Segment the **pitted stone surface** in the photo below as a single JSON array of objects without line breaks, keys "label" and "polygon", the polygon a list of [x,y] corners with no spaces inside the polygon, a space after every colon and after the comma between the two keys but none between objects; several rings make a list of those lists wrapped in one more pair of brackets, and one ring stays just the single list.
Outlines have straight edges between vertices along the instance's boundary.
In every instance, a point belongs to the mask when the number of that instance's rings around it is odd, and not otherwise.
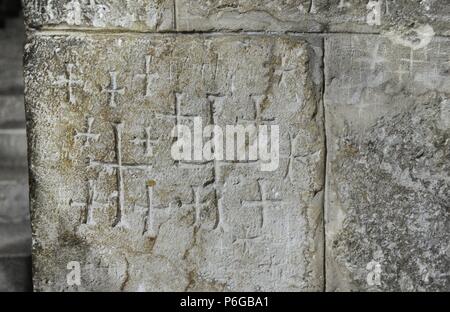
[{"label": "pitted stone surface", "polygon": [[214,1],[176,0],[177,24],[178,30],[215,30],[278,31],[321,32],[381,32],[389,30],[399,31],[406,33],[418,25],[431,25],[436,34],[449,35],[449,25],[450,6],[447,1],[435,0],[385,0],[281,0],[230,0]]},{"label": "pitted stone surface", "polygon": [[[26,47],[26,104],[31,157],[34,290],[122,290],[126,291],[209,290],[321,290],[323,286],[323,239],[322,217],[324,174],[324,147],[321,64],[322,56],[321,40],[308,42],[298,37],[249,36],[242,35],[216,36],[174,35],[87,35],[77,36],[40,34],[32,37]],[[169,136],[175,124],[191,125],[194,116],[203,117],[203,125],[276,124],[280,125],[280,166],[275,172],[261,172],[259,162],[185,162],[173,160],[169,151],[174,140]],[[67,263],[79,260],[82,271],[82,286],[67,286]]]},{"label": "pitted stone surface", "polygon": [[173,29],[174,23],[174,5],[173,0],[71,0],[24,0],[25,16],[27,24],[32,27],[51,26],[76,27],[112,28],[144,31],[165,31]]},{"label": "pitted stone surface", "polygon": [[396,44],[385,38],[358,35],[346,36],[341,35],[326,39],[326,91],[325,95],[328,155],[326,208],[327,290],[446,291],[450,290],[450,218],[449,214],[450,188],[450,115],[449,96],[450,88],[449,61],[450,43],[447,39],[435,38],[423,48],[412,48]]},{"label": "pitted stone surface", "polygon": [[166,31],[170,30],[187,31],[234,31],[323,32],[365,33],[395,31],[407,36],[411,35],[417,26],[429,26],[438,35],[450,35],[450,6],[447,1],[437,0],[284,0],[222,0],[218,1],[194,0],[73,0],[56,1],[50,0],[25,0],[25,11],[27,23],[32,27],[51,26],[78,27],[112,28],[142,31]]}]

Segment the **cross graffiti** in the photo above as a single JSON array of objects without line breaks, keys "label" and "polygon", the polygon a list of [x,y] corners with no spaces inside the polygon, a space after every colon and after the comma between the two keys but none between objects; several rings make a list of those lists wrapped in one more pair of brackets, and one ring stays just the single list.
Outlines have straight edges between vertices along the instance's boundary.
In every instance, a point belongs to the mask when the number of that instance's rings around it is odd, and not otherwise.
[{"label": "cross graffiti", "polygon": [[121,223],[123,216],[125,212],[125,192],[124,173],[128,171],[151,171],[153,165],[149,164],[128,164],[123,162],[122,149],[122,135],[123,123],[117,123],[113,125],[114,129],[115,145],[115,152],[116,158],[114,162],[108,162],[98,161],[91,159],[89,164],[91,168],[99,168],[111,174],[115,171],[117,183],[117,206],[115,219],[113,224],[113,228],[114,227]]}]

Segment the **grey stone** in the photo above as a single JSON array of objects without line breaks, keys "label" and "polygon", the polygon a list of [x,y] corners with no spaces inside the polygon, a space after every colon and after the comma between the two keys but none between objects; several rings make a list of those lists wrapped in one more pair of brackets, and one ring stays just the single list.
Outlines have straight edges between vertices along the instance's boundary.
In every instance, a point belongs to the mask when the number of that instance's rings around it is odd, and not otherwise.
[{"label": "grey stone", "polygon": [[[298,291],[309,290],[346,291],[450,291],[449,151],[450,113],[450,42],[450,4],[445,0],[232,0],[208,1],[184,0],[24,0],[30,39],[26,51],[27,95],[34,242],[33,247],[36,290],[213,291]],[[0,128],[14,128],[0,131],[0,255],[27,255],[25,178],[10,167],[22,168],[26,154],[23,131],[19,131],[19,102],[3,95],[23,92],[22,74],[15,69],[21,64],[22,43],[18,23],[12,35],[1,31],[0,64],[0,102]],[[274,172],[261,172],[261,161],[177,161],[169,154],[174,140],[170,135],[174,124],[192,127],[195,116],[203,117],[203,125],[280,124],[280,167]],[[67,265],[74,260],[81,264],[82,282],[80,286],[67,285]],[[322,95],[326,103],[326,136],[324,130]],[[323,208],[326,213],[324,243]],[[322,38],[327,54],[323,56]]]},{"label": "grey stone", "polygon": [[15,129],[20,128],[25,129],[25,123],[24,100],[24,95],[0,95],[0,128],[9,128],[9,129],[13,128]]},{"label": "grey stone", "polygon": [[446,1],[436,0],[421,1],[417,0],[376,1],[364,0],[233,0],[214,1],[176,0],[176,10],[177,30],[188,31],[194,30],[201,31],[236,31],[240,30],[251,31],[283,31],[310,32],[382,32],[394,29],[406,31],[413,25],[430,25],[437,34],[450,35],[450,22],[448,18],[450,14],[450,6]]},{"label": "grey stone", "polygon": [[32,27],[52,26],[55,27],[86,27],[116,29],[126,29],[140,31],[165,31],[173,29],[174,23],[173,15],[174,7],[173,0],[69,0],[56,1],[50,0],[24,0],[25,8],[25,18],[28,25]]},{"label": "grey stone", "polygon": [[394,37],[352,35],[340,35],[326,38],[326,91],[325,96],[328,162],[327,169],[326,218],[326,244],[327,290],[392,291],[448,291],[450,287],[450,218],[449,213],[450,191],[450,101],[448,97],[450,90],[450,65],[449,61],[450,43],[448,39],[436,37],[422,46],[418,41],[415,46]]},{"label": "grey stone", "polygon": [[66,0],[62,1],[40,0],[25,0],[25,11],[27,23],[33,27],[49,26],[54,27],[80,27],[113,28],[143,31],[165,31],[169,30],[188,31],[260,31],[331,32],[382,32],[393,29],[408,31],[412,25],[430,25],[438,35],[450,35],[450,6],[446,1],[436,0],[315,0],[232,0],[210,1],[186,0],[142,0],[136,1],[114,0]]},{"label": "grey stone", "polygon": [[[308,41],[303,38],[282,36],[212,35],[47,35],[41,33],[31,38],[26,47],[26,104],[31,165],[31,194],[33,231],[34,281],[36,290],[113,290],[135,291],[274,290],[321,290],[323,286],[323,235],[322,218],[325,152],[323,126],[321,61],[322,57],[322,39]],[[228,125],[276,124],[280,126],[280,161],[278,169],[272,172],[261,171],[262,161],[174,161],[170,151],[173,141],[170,135],[175,124],[190,126],[195,115],[203,118],[203,124]],[[81,264],[82,282],[80,286],[67,286],[67,264],[76,260]],[[40,61],[49,57],[55,61],[48,63]]]},{"label": "grey stone", "polygon": [[30,257],[4,258],[0,257],[0,292],[27,292],[32,290],[31,269],[31,261]]}]

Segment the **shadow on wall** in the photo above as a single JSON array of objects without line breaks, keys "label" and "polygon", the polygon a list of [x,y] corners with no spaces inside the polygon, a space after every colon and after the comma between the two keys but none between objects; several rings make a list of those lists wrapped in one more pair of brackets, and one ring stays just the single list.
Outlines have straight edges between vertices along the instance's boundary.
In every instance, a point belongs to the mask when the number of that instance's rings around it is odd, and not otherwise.
[{"label": "shadow on wall", "polygon": [[27,150],[26,139],[24,105],[23,60],[23,48],[25,33],[23,18],[21,12],[20,0],[0,0],[0,291],[28,291],[32,290],[31,273],[31,232],[28,199]]}]

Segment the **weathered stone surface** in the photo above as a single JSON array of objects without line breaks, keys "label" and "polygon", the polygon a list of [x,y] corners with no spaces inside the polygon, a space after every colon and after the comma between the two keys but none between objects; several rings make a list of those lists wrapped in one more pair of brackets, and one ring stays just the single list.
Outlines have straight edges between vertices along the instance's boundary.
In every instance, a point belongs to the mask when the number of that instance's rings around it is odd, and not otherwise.
[{"label": "weathered stone surface", "polygon": [[[181,35],[93,35],[73,36],[40,34],[32,38],[26,47],[26,101],[31,159],[34,286],[36,290],[139,290],[144,291],[165,290],[321,290],[323,286],[323,238],[322,216],[324,173],[324,140],[321,98],[322,78],[321,72],[322,40],[308,42],[298,37],[248,36],[243,35],[211,36]],[[272,172],[260,171],[261,160],[256,162],[223,161],[195,162],[174,161],[170,153],[173,140],[170,135],[175,124],[192,125],[193,116],[203,117],[203,125],[276,124],[280,126],[280,167]],[[78,260],[82,270],[82,286],[67,286],[67,263]],[[41,61],[52,58],[51,63]]]},{"label": "weathered stone surface", "polygon": [[0,292],[19,292],[30,291],[32,290],[31,275],[31,261],[30,257],[18,257],[16,258],[0,258]]},{"label": "weathered stone surface", "polygon": [[362,0],[232,0],[214,1],[176,0],[177,24],[177,30],[198,30],[205,31],[209,30],[286,31],[317,32],[380,32],[388,30],[404,30],[414,25],[430,25],[437,34],[450,35],[450,6],[447,1],[433,0],[424,1],[416,0],[376,1]]},{"label": "weathered stone surface", "polygon": [[326,40],[326,92],[325,96],[328,155],[326,208],[327,290],[450,291],[450,218],[449,213],[450,191],[450,74],[450,41],[442,38],[435,38],[422,48],[399,45],[386,38],[375,36],[349,35],[332,36]]},{"label": "weathered stone surface", "polygon": [[165,31],[173,29],[174,23],[173,15],[174,7],[173,0],[69,0],[54,1],[52,0],[24,0],[25,6],[25,16],[27,24],[32,27],[51,26],[75,27],[113,28],[146,31]]},{"label": "weathered stone surface", "polygon": [[235,31],[239,30],[252,31],[340,32],[381,32],[394,29],[406,32],[409,28],[421,25],[430,25],[437,34],[450,35],[450,6],[446,1],[436,0],[328,0],[238,0],[205,1],[191,0],[140,0],[136,1],[116,0],[66,0],[62,1],[42,0],[25,0],[25,11],[27,22],[31,27],[52,26],[114,28],[147,31],[161,31],[174,30],[185,31]]}]

